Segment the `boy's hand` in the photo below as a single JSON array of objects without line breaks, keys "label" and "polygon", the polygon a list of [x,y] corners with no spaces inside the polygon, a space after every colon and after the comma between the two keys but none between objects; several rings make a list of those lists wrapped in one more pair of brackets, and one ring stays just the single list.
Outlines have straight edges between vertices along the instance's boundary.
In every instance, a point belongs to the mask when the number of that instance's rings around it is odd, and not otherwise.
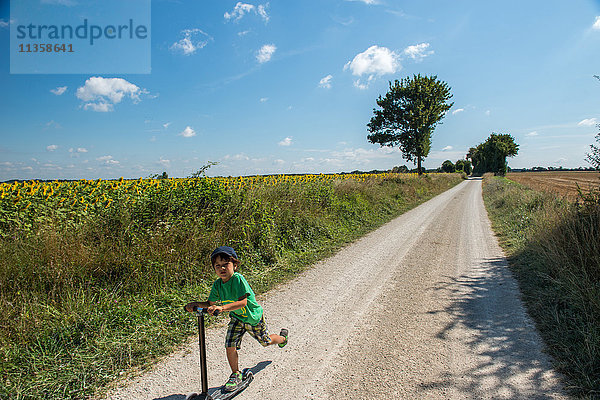
[{"label": "boy's hand", "polygon": [[213,306],[208,307],[207,312],[212,315],[218,314],[222,313],[223,311],[223,307],[221,306],[211,305]]},{"label": "boy's hand", "polygon": [[208,302],[190,302],[184,306],[185,311],[190,312],[194,312],[194,309],[195,307],[200,308],[208,307],[209,306]]}]

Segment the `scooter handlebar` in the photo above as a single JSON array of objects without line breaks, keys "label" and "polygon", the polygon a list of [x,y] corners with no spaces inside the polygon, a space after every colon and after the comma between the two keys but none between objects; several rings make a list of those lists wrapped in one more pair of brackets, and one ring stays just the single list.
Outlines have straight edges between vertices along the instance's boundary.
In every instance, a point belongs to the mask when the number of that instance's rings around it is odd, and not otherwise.
[{"label": "scooter handlebar", "polygon": [[[208,308],[204,308],[196,306],[194,306],[193,309],[193,311],[199,315],[204,314],[209,314],[208,312]],[[220,311],[219,310],[215,310],[212,315],[214,316],[218,316],[220,313]]]}]

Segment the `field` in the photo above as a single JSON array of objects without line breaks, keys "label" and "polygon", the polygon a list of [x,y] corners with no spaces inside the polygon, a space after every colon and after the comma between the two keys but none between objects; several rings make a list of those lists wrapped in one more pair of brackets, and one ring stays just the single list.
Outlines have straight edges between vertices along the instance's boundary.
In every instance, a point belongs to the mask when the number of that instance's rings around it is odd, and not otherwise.
[{"label": "field", "polygon": [[536,190],[540,190],[556,194],[565,197],[570,200],[575,200],[578,196],[578,186],[584,192],[588,192],[593,188],[597,188],[600,183],[600,172],[574,171],[545,171],[543,172],[519,172],[509,173],[505,176],[511,180]]},{"label": "field", "polygon": [[403,212],[459,183],[462,179],[460,174],[430,174],[420,177],[413,174],[359,174],[329,175],[321,174],[215,178],[111,180],[83,180],[72,182],[20,182],[0,184],[0,316],[0,399],[21,400],[43,398],[48,400],[81,399],[97,395],[118,378],[149,366],[158,358],[170,352],[194,332],[194,322],[180,307],[190,300],[206,298],[215,275],[208,262],[210,252],[218,245],[228,244],[235,248],[242,259],[241,271],[258,294],[289,278],[309,265]]}]

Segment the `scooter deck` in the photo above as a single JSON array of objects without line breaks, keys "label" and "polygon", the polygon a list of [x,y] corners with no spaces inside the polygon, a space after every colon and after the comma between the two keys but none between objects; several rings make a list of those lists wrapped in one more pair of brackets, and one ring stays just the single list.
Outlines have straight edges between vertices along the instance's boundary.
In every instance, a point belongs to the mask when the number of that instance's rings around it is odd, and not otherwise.
[{"label": "scooter deck", "polygon": [[243,379],[235,391],[229,392],[224,391],[224,387],[221,387],[216,390],[208,395],[204,394],[198,394],[194,393],[187,396],[185,400],[227,400],[231,399],[244,390],[252,381],[254,377],[252,371],[247,369],[243,371]]}]

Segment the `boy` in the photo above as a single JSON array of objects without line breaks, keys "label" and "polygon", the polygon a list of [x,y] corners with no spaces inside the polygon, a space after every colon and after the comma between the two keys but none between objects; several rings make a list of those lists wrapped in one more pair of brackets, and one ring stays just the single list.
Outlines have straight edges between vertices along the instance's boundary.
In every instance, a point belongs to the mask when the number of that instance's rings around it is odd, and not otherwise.
[{"label": "boy", "polygon": [[[256,302],[255,295],[248,283],[240,273],[236,272],[240,262],[233,248],[226,246],[222,246],[215,249],[211,255],[211,262],[219,279],[214,282],[207,302],[191,302],[185,306],[186,311],[193,312],[193,306],[207,308],[210,314],[214,315],[215,311],[222,312],[230,312],[230,318],[226,338],[226,354],[232,373],[224,388],[228,392],[235,391],[242,380],[242,374],[239,369],[238,362],[238,351],[241,347],[242,337],[246,331],[258,341],[261,345],[266,346],[276,344],[280,347],[284,347],[287,343],[288,333],[287,329],[282,329],[279,335],[269,333],[263,315],[263,308]],[[216,304],[221,301],[221,306]]]}]

